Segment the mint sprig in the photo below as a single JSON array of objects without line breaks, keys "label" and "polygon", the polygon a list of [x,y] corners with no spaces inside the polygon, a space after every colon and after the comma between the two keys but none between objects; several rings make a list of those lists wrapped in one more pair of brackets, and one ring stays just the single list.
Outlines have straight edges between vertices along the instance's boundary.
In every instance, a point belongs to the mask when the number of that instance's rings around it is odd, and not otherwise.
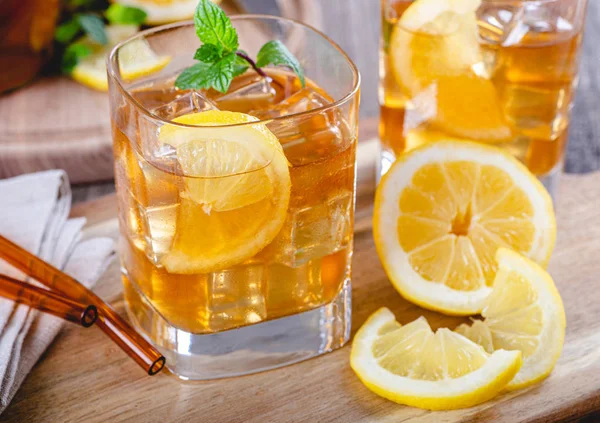
[{"label": "mint sprig", "polygon": [[209,0],[200,0],[196,9],[194,17],[194,24],[198,37],[203,44],[195,51],[194,58],[198,63],[184,70],[178,77],[175,82],[176,87],[183,89],[208,89],[212,88],[223,93],[228,90],[233,78],[244,73],[251,67],[260,75],[267,76],[261,68],[268,65],[282,65],[291,68],[297,75],[304,88],[305,78],[301,65],[295,56],[288,50],[284,44],[277,40],[270,41],[263,46],[258,53],[256,62],[251,59],[246,52],[239,50],[238,34],[227,15],[216,5]]}]

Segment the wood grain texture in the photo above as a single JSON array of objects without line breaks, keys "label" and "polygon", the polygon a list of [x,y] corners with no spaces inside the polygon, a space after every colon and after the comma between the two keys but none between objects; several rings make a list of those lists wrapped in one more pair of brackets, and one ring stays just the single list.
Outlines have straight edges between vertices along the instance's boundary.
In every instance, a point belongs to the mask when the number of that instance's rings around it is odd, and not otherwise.
[{"label": "wood grain texture", "polygon": [[[597,281],[600,265],[597,255],[600,248],[600,173],[583,176],[564,176],[558,198],[559,241],[549,267],[566,305],[567,331],[564,351],[552,375],[542,383],[523,391],[502,395],[492,401],[470,409],[447,412],[430,412],[398,405],[374,395],[363,386],[349,367],[349,345],[332,353],[291,366],[250,376],[203,382],[182,382],[166,373],[149,378],[97,329],[84,330],[72,325],[65,328],[33,370],[0,420],[6,422],[232,422],[492,422],[541,422],[570,421],[600,410],[600,311]],[[373,164],[377,149],[372,141],[359,146],[359,192],[353,265],[353,335],[373,311],[382,306],[388,306],[403,324],[424,314],[435,328],[445,326],[453,328],[464,320],[426,311],[404,300],[392,287],[379,263],[371,236],[371,208],[374,185]],[[74,207],[73,215],[89,217],[86,236],[117,236],[116,201],[113,195]],[[94,289],[120,311],[124,310],[118,264],[114,263]]]}]

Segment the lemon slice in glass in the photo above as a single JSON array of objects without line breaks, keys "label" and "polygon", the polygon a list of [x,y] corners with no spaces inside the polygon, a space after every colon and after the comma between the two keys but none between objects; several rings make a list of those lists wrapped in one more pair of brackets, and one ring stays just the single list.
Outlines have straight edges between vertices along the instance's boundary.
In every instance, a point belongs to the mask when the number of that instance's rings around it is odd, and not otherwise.
[{"label": "lemon slice in glass", "polygon": [[388,276],[396,288],[405,298],[424,307],[449,314],[466,315],[480,313],[491,290],[497,270],[495,255],[499,247],[511,248],[531,258],[543,266],[547,264],[555,244],[556,226],[551,198],[538,180],[517,160],[497,148],[465,141],[440,141],[416,149],[400,157],[382,179],[376,193],[373,224],[374,239],[380,259]]},{"label": "lemon slice in glass", "polygon": [[499,350],[489,354],[480,346],[461,335],[446,329],[438,329],[434,334],[424,316],[402,327],[395,319],[393,314],[385,307],[373,314],[358,331],[353,340],[350,360],[352,368],[367,388],[379,395],[398,403],[431,410],[445,410],[469,407],[489,400],[502,390],[518,371],[521,365],[521,352]]},{"label": "lemon slice in glass", "polygon": [[291,185],[288,163],[278,139],[262,124],[239,125],[258,121],[255,117],[241,113],[224,111],[207,111],[177,117],[173,122],[192,126],[163,125],[159,132],[159,141],[176,149],[177,159],[182,171],[185,190],[181,195],[174,240],[170,250],[162,260],[168,272],[186,274],[216,271],[242,262],[252,257],[273,240],[283,226],[289,202]]},{"label": "lemon slice in glass", "polygon": [[550,275],[534,262],[512,251],[505,249],[499,249],[496,255],[499,267],[492,292],[482,313],[484,321],[475,321],[473,325],[461,325],[455,330],[482,346],[489,352],[497,349],[516,350],[521,351],[523,356],[523,367],[506,388],[511,389],[518,389],[529,386],[547,377],[555,365],[561,353],[564,341],[566,321],[563,303]]},{"label": "lemon slice in glass", "polygon": [[431,116],[431,108],[436,109],[431,122],[445,132],[454,136],[489,142],[506,141],[512,133],[503,116],[495,88],[485,74],[477,33],[477,18],[475,13],[482,0],[416,0],[402,15],[392,33],[389,52],[393,72],[398,83],[411,98],[419,98],[414,105],[423,107],[422,115]]}]

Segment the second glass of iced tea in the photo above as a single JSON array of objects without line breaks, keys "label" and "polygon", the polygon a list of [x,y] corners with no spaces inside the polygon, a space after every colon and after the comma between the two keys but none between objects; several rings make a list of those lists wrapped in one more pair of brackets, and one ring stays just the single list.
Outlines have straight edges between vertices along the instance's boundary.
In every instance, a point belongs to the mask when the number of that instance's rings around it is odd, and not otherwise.
[{"label": "second glass of iced tea", "polygon": [[[459,16],[444,12],[428,22],[419,22],[424,17],[409,11],[419,0],[382,0],[382,27],[380,73],[380,137],[382,145],[381,172],[385,172],[397,156],[422,144],[442,139],[472,140],[498,146],[523,161],[547,186],[552,194],[556,177],[561,169],[567,138],[570,111],[575,93],[587,0],[482,0],[477,10]],[[477,4],[466,0],[462,5]],[[430,1],[429,11],[434,11]]]},{"label": "second glass of iced tea", "polygon": [[[173,84],[180,71],[193,64],[193,55],[199,43],[192,23],[181,23],[146,31],[115,48],[108,60],[109,81],[121,239],[121,263],[128,314],[137,328],[165,354],[168,368],[183,379],[205,379],[251,373],[306,359],[342,346],[349,339],[351,286],[350,275],[352,250],[359,78],[356,68],[342,50],[322,34],[302,24],[279,18],[249,15],[232,18],[243,49],[254,57],[265,40],[281,39],[303,64],[308,79],[304,89],[296,76],[285,68],[266,68],[266,78],[251,70],[233,80],[228,92],[179,90]],[[125,81],[119,73],[120,53],[132,43],[144,43],[158,55],[171,57],[170,64],[159,72],[133,81]],[[250,118],[222,111],[245,113]]]}]

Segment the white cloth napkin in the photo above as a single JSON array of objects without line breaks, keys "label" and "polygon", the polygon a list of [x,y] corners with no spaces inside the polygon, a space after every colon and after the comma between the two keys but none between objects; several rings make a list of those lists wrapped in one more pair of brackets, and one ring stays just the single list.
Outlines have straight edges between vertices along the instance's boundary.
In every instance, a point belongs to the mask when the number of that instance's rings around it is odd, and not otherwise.
[{"label": "white cloth napkin", "polygon": [[[74,277],[88,288],[94,285],[114,256],[114,242],[108,238],[98,238],[82,241],[82,229],[85,223],[85,218],[68,219],[71,203],[71,191],[65,171],[53,170],[13,178],[0,181],[0,234]],[[0,414],[6,408],[28,373],[58,333],[63,324],[63,320],[2,298],[0,298]],[[0,259],[0,272],[22,280],[27,277],[23,274]]]}]

